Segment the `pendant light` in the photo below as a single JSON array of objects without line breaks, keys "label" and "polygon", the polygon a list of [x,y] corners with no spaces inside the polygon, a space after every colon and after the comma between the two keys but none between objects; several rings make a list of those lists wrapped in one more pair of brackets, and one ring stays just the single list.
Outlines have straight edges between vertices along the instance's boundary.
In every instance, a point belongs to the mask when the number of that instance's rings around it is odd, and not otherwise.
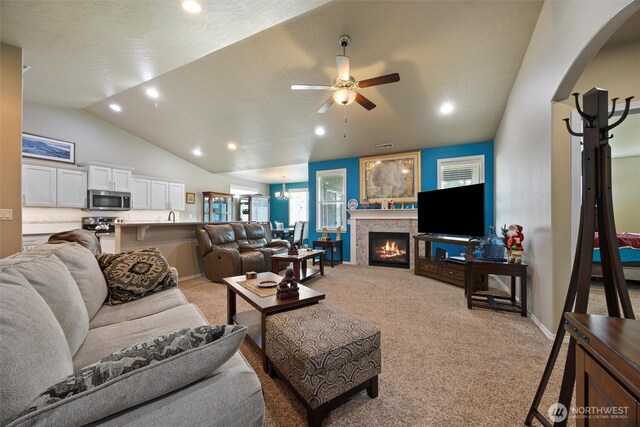
[{"label": "pendant light", "polygon": [[280,192],[275,192],[275,198],[279,200],[288,200],[290,197],[290,193],[286,191],[286,188],[284,180],[285,180],[285,176],[282,176],[283,180],[282,187],[282,191]]}]

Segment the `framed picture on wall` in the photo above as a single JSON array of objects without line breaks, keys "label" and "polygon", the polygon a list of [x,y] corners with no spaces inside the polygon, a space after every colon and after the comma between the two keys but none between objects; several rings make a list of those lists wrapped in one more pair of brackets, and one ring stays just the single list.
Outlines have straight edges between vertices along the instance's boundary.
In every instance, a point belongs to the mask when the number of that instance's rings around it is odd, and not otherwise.
[{"label": "framed picture on wall", "polygon": [[195,193],[186,192],[186,203],[189,204],[195,204]]},{"label": "framed picture on wall", "polygon": [[75,144],[71,142],[23,133],[22,138],[22,156],[26,157],[70,163],[75,163]]},{"label": "framed picture on wall", "polygon": [[420,152],[408,152],[399,154],[360,158],[360,196],[361,202],[366,199],[371,203],[378,203],[385,199],[400,203],[412,203],[417,201],[417,195],[420,190]]}]

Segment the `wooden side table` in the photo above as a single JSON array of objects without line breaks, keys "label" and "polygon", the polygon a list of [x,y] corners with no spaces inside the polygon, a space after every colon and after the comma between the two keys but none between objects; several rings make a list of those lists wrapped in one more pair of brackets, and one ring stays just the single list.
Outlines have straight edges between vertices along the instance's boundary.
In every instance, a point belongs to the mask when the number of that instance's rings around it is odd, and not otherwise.
[{"label": "wooden side table", "polygon": [[[465,270],[465,290],[468,309],[472,309],[473,306],[511,312],[520,313],[522,317],[527,317],[527,264],[521,263],[495,262],[480,260],[466,261]],[[507,276],[511,276],[511,292],[510,296],[491,294],[489,292],[475,293],[473,277],[479,274],[490,274]],[[520,277],[520,304],[516,300],[516,278]]]},{"label": "wooden side table", "polygon": [[[341,264],[343,263],[343,240],[333,240],[329,241],[313,241],[313,245],[312,248],[320,247],[324,250],[329,248],[331,256],[330,260],[332,269],[334,266],[334,262]],[[335,256],[334,254],[334,250],[339,251],[339,260],[337,261],[334,260]],[[326,258],[325,256],[325,261],[329,261]]]},{"label": "wooden side table", "polygon": [[576,341],[575,360],[568,360],[567,369],[576,369],[576,405],[578,410],[582,410],[575,419],[576,426],[640,426],[640,321],[636,320],[576,313],[564,313],[566,321],[565,328]]}]

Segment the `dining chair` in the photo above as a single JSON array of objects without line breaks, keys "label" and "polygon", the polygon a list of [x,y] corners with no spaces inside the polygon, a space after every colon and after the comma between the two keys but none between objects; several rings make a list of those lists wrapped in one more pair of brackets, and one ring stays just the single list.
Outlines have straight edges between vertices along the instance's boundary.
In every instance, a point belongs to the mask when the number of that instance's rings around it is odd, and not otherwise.
[{"label": "dining chair", "polygon": [[275,221],[274,220],[275,226],[274,228],[277,230],[284,230],[284,226],[283,222]]},{"label": "dining chair", "polygon": [[307,245],[309,241],[309,225],[308,221],[304,221],[306,222],[303,222],[303,230],[301,242],[303,246],[306,242]]},{"label": "dining chair", "polygon": [[297,245],[299,247],[302,245],[304,222],[300,221],[297,221],[294,226],[293,234],[292,239],[292,243]]}]

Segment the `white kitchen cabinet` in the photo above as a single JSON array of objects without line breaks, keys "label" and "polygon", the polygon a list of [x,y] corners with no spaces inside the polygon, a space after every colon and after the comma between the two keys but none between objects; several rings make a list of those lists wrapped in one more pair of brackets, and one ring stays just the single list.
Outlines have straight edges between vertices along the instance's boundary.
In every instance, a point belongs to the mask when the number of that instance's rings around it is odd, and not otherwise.
[{"label": "white kitchen cabinet", "polygon": [[22,184],[23,206],[40,207],[56,207],[56,183],[57,173],[55,167],[40,166],[38,165],[22,164]]},{"label": "white kitchen cabinet", "polygon": [[132,174],[131,170],[120,169],[97,165],[89,165],[88,172],[88,189],[127,192],[131,192]]},{"label": "white kitchen cabinet", "polygon": [[185,184],[179,183],[169,182],[169,209],[176,211],[181,211],[185,210],[185,196],[186,198],[185,189]]},{"label": "white kitchen cabinet", "polygon": [[137,176],[132,178],[132,209],[139,209],[164,210],[173,210],[180,211],[185,210],[185,184],[147,178]]},{"label": "white kitchen cabinet", "polygon": [[161,181],[151,180],[151,209],[162,210],[169,210],[169,183],[166,181]]},{"label": "white kitchen cabinet", "polygon": [[96,190],[111,190],[111,168],[100,166],[95,166],[93,165],[89,167],[88,174],[88,188]]},{"label": "white kitchen cabinet", "polygon": [[151,180],[147,179],[133,177],[132,182],[132,209],[151,209]]},{"label": "white kitchen cabinet", "polygon": [[76,170],[57,168],[57,181],[56,202],[56,206],[70,208],[87,208],[87,172],[80,170]]},{"label": "white kitchen cabinet", "polygon": [[132,174],[131,170],[112,169],[112,182],[114,191],[125,192],[131,192]]}]

